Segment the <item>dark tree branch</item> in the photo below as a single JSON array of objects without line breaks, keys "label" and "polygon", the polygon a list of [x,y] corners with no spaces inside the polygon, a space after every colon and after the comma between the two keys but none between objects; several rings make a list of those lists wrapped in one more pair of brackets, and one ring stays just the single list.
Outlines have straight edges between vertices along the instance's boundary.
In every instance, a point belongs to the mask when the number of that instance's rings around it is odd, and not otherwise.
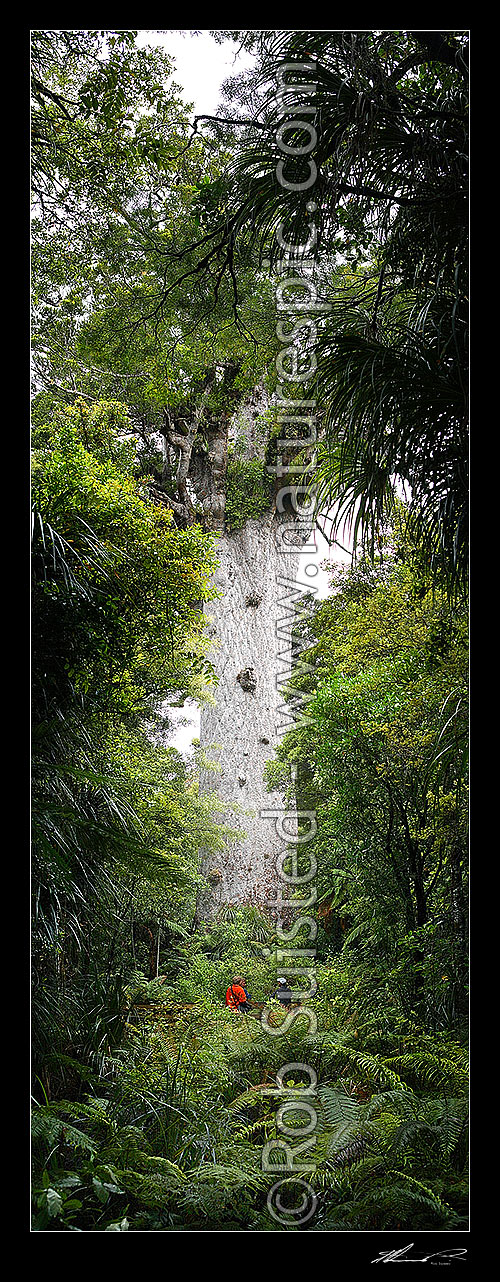
[{"label": "dark tree branch", "polygon": [[[72,121],[74,118],[68,111],[65,106],[61,96],[53,92],[40,82],[37,78],[33,76],[32,83],[34,94],[38,101],[43,103],[43,99],[47,97],[53,101],[65,115],[68,120]],[[72,101],[67,98],[66,101]]]},{"label": "dark tree branch", "polygon": [[174,158],[177,159],[185,154],[194,141],[195,137],[201,137],[198,133],[198,122],[204,120],[235,126],[248,126],[257,128],[269,132],[267,126],[260,122],[254,119],[242,118],[229,118],[206,114],[200,114],[195,116],[192,126],[192,134],[184,148],[176,154]]},{"label": "dark tree branch", "polygon": [[453,46],[445,37],[445,33],[432,31],[410,31],[409,34],[425,49],[428,61],[436,61],[441,62],[452,67],[467,78],[468,72],[469,50],[468,42],[465,47]]}]

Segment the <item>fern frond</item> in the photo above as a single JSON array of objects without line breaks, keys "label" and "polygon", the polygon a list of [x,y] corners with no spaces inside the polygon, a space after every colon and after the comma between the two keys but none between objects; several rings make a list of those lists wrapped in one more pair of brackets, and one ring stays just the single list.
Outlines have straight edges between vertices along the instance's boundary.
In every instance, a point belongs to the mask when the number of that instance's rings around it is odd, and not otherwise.
[{"label": "fern frond", "polygon": [[453,1056],[425,1051],[414,1051],[400,1055],[389,1057],[386,1063],[392,1066],[396,1066],[404,1079],[424,1088],[432,1088],[442,1093],[450,1089],[456,1091],[468,1091],[468,1078],[467,1063],[465,1053],[457,1054]]},{"label": "fern frond", "polygon": [[62,1142],[78,1149],[93,1153],[98,1151],[98,1143],[84,1132],[60,1118],[49,1107],[42,1106],[33,1113],[31,1124],[31,1132],[33,1145],[37,1147],[42,1145],[49,1149]]}]

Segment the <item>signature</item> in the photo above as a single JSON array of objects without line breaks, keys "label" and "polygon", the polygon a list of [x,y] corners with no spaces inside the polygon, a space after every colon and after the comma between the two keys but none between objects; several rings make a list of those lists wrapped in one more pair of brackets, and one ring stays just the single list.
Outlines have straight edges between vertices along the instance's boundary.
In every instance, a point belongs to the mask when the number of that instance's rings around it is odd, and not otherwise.
[{"label": "signature", "polygon": [[370,1262],[429,1262],[443,1265],[450,1264],[452,1260],[465,1260],[467,1254],[467,1250],[462,1248],[452,1248],[423,1255],[410,1257],[408,1253],[413,1248],[414,1244],[413,1242],[397,1250],[381,1251],[378,1256]]}]

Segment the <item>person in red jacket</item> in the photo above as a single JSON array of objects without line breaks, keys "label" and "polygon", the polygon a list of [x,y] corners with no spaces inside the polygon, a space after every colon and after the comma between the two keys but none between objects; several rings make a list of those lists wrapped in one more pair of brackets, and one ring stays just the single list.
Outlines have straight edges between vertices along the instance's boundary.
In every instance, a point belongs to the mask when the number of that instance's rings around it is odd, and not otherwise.
[{"label": "person in red jacket", "polygon": [[250,1007],[244,985],[245,983],[244,979],[238,976],[234,978],[226,993],[226,1006],[240,1013],[247,1014]]}]

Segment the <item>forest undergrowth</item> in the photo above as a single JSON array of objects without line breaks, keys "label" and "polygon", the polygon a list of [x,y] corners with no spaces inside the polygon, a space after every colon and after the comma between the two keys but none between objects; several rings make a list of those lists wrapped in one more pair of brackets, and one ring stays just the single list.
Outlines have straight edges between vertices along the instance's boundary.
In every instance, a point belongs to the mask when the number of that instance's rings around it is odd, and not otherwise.
[{"label": "forest undergrowth", "polygon": [[[222,86],[217,115],[194,116],[181,90],[166,31],[33,30],[31,34],[32,306],[32,1061],[32,1232],[464,1231],[468,1226],[468,223],[468,32],[290,30],[186,32],[252,55]],[[206,744],[182,755],[172,740],[183,708],[217,703],[212,616],[220,538],[294,508],[304,487],[333,552],[349,533],[349,564],[330,563],[326,599],[307,591],[284,629],[293,665],[283,691],[291,723],[265,765],[266,786],[316,820],[308,850],[286,853],[307,883],[301,860],[317,870],[311,914],[293,925],[293,945],[314,954],[314,985],[285,1012],[275,997],[285,935],[259,907],[245,904],[236,876],[233,899],[206,923],[200,920],[205,855],[221,861],[241,835],[242,807],[224,810]],[[246,978],[254,1007],[247,1017],[225,1009],[226,988],[236,974]],[[304,1178],[313,1195],[314,1213],[301,1221]],[[283,419],[281,409],[298,403],[314,414]],[[295,118],[298,94],[317,124]],[[288,1213],[271,1213],[276,1184]]]},{"label": "forest undergrowth", "polygon": [[[304,1081],[293,1067],[281,1078],[283,1066],[305,1064],[317,1075],[314,1096],[315,1127],[307,1157],[312,1166],[306,1175],[319,1200],[309,1230],[342,1232],[401,1228],[455,1230],[467,1227],[467,1169],[468,1053],[464,1035],[415,1018],[408,1008],[404,986],[370,974],[348,953],[327,954],[317,967],[318,993],[307,1005],[318,1017],[314,1034],[309,1016],[296,1005],[293,1020],[269,995],[273,982],[272,962],[262,958],[263,945],[273,949],[273,928],[258,914],[259,938],[254,937],[256,911],[240,909],[192,937],[165,975],[151,981],[141,971],[131,972],[119,991],[121,1030],[114,1044],[105,1037],[84,1062],[54,1040],[45,1065],[47,1091],[39,1080],[33,1118],[35,1230],[44,1231],[283,1231],[268,1211],[267,1194],[276,1178],[288,1179],[290,1203],[293,1207],[297,1177],[279,1166],[284,1161],[278,1111],[287,1086],[289,1102]],[[235,968],[246,975],[255,1009],[247,1018],[224,1007],[225,988]],[[293,1148],[309,1118],[291,1107],[287,1113],[287,1142]],[[262,1153],[272,1139],[278,1142],[267,1164],[276,1163],[276,1172],[263,1169]],[[272,1036],[259,1020],[264,1002],[274,1031]]]}]

